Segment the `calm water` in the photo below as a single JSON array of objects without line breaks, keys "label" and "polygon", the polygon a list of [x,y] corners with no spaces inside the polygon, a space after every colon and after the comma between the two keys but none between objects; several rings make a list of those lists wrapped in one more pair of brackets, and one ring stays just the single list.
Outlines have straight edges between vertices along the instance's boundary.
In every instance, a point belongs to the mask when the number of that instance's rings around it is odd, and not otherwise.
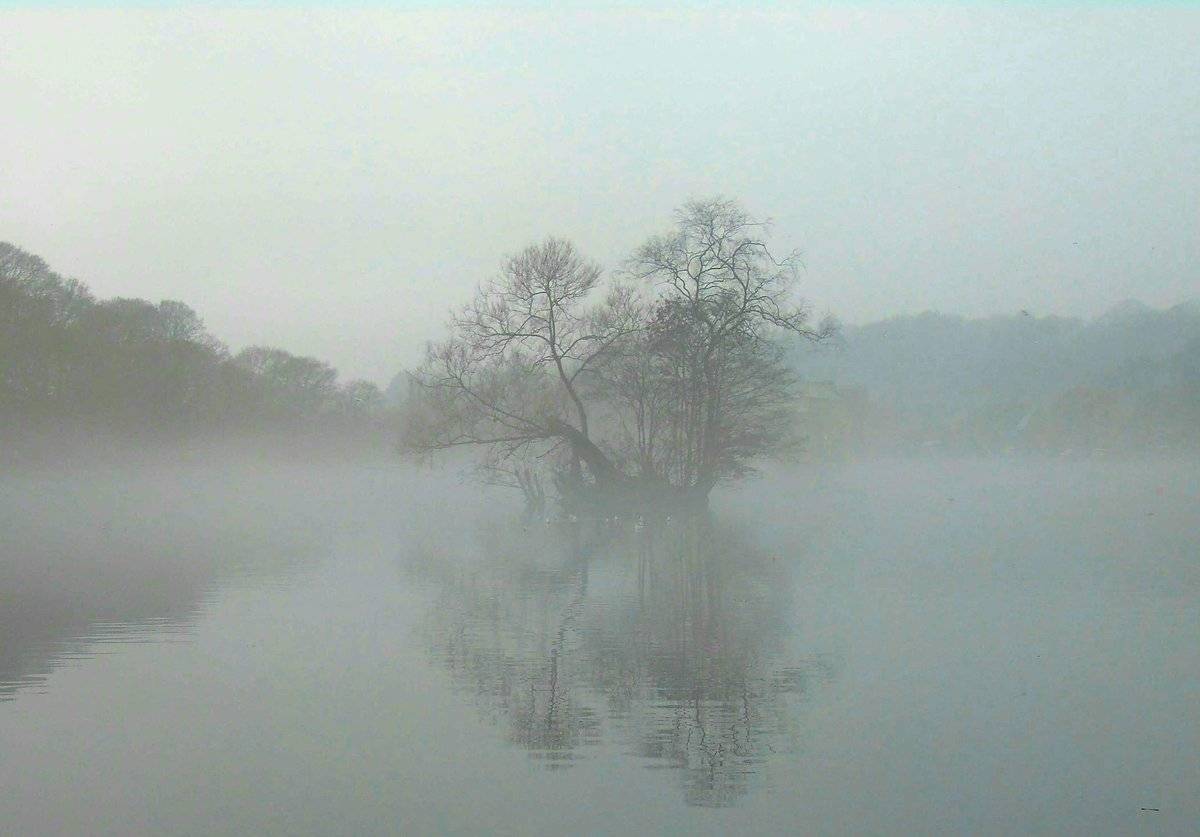
[{"label": "calm water", "polygon": [[164,464],[80,475],[9,476],[0,481],[0,832],[19,834],[766,833],[1195,834],[1200,827],[1200,470],[1196,463],[1016,463],[961,461],[822,466],[775,474],[718,498],[709,521],[523,522],[503,495],[483,493],[445,476],[386,467]]}]

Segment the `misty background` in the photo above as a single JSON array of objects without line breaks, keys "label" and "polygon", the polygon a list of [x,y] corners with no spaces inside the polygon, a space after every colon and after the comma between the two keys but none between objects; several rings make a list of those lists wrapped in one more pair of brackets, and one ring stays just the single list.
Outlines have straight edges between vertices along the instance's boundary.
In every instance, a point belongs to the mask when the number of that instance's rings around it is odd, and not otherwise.
[{"label": "misty background", "polygon": [[437,10],[414,5],[406,10],[152,8],[0,10],[0,237],[87,281],[99,296],[184,299],[234,351],[265,343],[327,360],[344,374],[384,385],[440,331],[445,312],[522,243],[550,233],[568,237],[610,269],[690,195],[728,194],[775,221],[775,235],[804,251],[803,294],[850,325],[928,310],[973,318],[1020,312],[1094,319],[1128,298],[1164,309],[1197,296],[1200,118],[1200,20],[1184,6],[1070,7],[777,7],[750,11],[724,4],[546,11],[525,5]]},{"label": "misty background", "polygon": [[728,3],[539,7],[405,3],[399,8],[0,8],[0,805],[16,832],[33,834],[766,833],[1191,834],[1200,818],[1200,560],[1200,171],[1200,14],[1185,5],[739,7]]}]

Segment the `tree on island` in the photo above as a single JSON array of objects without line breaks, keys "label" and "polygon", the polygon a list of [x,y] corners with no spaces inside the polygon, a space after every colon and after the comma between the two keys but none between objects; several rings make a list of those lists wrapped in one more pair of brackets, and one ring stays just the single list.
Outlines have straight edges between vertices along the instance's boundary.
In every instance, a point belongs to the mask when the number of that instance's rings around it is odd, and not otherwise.
[{"label": "tree on island", "polygon": [[701,506],[717,483],[746,475],[756,459],[778,454],[794,441],[796,381],[786,362],[785,336],[820,341],[836,328],[830,318],[813,327],[807,306],[793,297],[799,263],[796,253],[777,259],[766,245],[767,223],[752,219],[732,200],[691,201],[678,211],[675,229],[640,246],[615,281],[602,282],[600,267],[565,241],[551,238],[508,259],[497,278],[480,286],[475,298],[451,319],[449,339],[429,346],[424,364],[412,372],[403,425],[401,449],[418,458],[464,446],[480,451],[479,467],[490,481],[518,486],[532,503],[539,503],[548,476],[568,507],[650,496]]}]

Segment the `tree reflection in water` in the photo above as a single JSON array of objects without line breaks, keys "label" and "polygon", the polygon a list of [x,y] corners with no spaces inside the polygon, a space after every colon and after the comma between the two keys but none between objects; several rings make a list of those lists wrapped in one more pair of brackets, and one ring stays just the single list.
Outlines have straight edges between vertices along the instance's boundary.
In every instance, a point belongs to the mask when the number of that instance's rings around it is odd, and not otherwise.
[{"label": "tree reflection in water", "polygon": [[831,677],[830,663],[816,656],[788,660],[786,653],[792,592],[787,568],[744,534],[703,519],[642,525],[565,524],[488,532],[477,561],[427,548],[412,564],[416,575],[431,583],[434,599],[424,630],[431,651],[487,720],[506,731],[507,738],[552,769],[568,768],[591,744],[616,743],[651,766],[681,771],[687,804],[718,807],[736,803],[768,757],[793,745],[800,705],[812,686]]}]

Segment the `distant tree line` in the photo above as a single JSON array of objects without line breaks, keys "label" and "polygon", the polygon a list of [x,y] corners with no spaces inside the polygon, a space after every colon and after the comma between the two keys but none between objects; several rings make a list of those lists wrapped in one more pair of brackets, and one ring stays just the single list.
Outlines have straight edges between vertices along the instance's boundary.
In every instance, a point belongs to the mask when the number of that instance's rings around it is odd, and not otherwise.
[{"label": "distant tree line", "polygon": [[479,466],[489,479],[518,487],[536,507],[551,489],[568,505],[585,509],[592,504],[654,498],[703,505],[716,484],[745,475],[759,458],[780,453],[796,440],[796,382],[785,339],[819,340],[834,333],[832,320],[812,325],[807,307],[794,294],[799,261],[795,252],[777,258],[767,246],[767,227],[730,200],[692,201],[679,210],[674,229],[639,246],[614,278],[605,282],[599,265],[578,253],[570,242],[552,238],[516,253],[452,319],[449,339],[430,346],[424,364],[412,372],[403,426],[403,448],[419,457],[462,447],[480,452]]},{"label": "distant tree line", "polygon": [[129,432],[183,434],[228,429],[275,429],[326,428],[347,431],[368,429],[379,422],[385,403],[379,388],[367,381],[339,382],[336,370],[321,360],[269,347],[252,347],[235,354],[207,331],[201,318],[185,303],[168,299],[157,303],[131,298],[97,299],[83,282],[54,273],[41,258],[0,241],[0,419],[6,423],[37,423],[50,419]]},{"label": "distant tree line", "polygon": [[[909,449],[983,453],[1020,452],[1082,455],[1200,449],[1200,302],[1194,299],[1161,310],[1127,300],[1092,321],[1024,312],[973,319],[926,312],[843,329],[837,340],[815,351],[795,354],[792,362],[814,396],[805,406],[821,433],[811,437],[810,454],[866,454]],[[837,396],[817,391],[823,386]]]}]

